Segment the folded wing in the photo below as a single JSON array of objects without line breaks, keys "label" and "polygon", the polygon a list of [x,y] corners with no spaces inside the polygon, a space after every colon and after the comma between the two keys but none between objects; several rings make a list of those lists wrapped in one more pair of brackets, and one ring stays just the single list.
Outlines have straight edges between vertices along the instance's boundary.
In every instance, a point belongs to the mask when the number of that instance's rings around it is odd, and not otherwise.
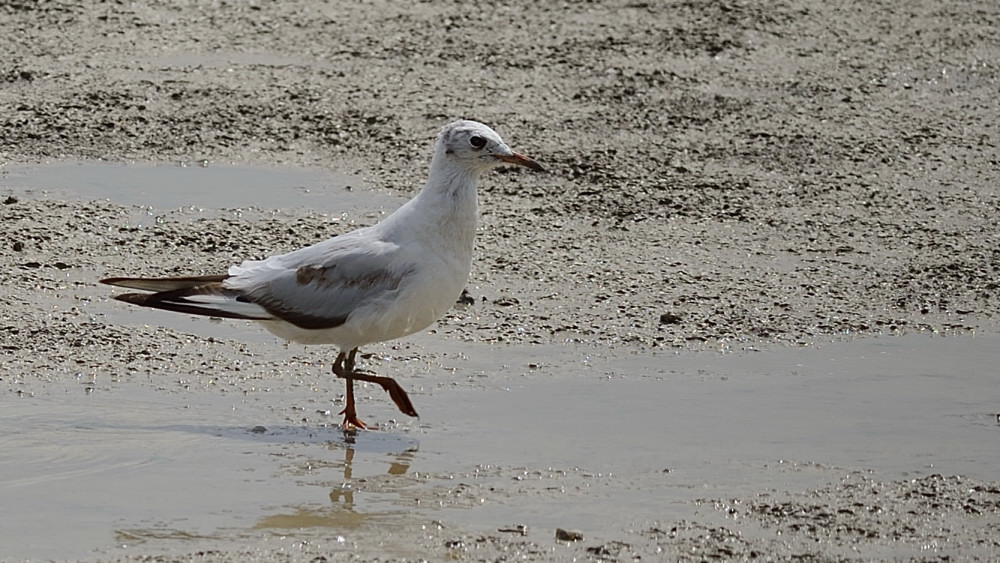
[{"label": "folded wing", "polygon": [[405,277],[414,268],[400,262],[397,244],[369,241],[363,247],[349,244],[347,237],[339,237],[310,247],[259,261],[248,261],[230,269],[229,275],[158,278],[111,278],[100,280],[105,284],[151,292],[118,294],[114,299],[138,305],[183,313],[249,320],[282,320],[306,329],[326,329],[341,326],[356,309],[388,297],[399,288]]},{"label": "folded wing", "polygon": [[388,297],[398,290],[405,277],[413,269],[400,262],[395,244],[368,242],[362,251],[339,245],[319,245],[259,262],[247,262],[231,270],[233,275],[222,284],[241,293],[240,300],[260,306],[274,316],[305,329],[328,329],[344,324],[353,312],[360,308]]}]

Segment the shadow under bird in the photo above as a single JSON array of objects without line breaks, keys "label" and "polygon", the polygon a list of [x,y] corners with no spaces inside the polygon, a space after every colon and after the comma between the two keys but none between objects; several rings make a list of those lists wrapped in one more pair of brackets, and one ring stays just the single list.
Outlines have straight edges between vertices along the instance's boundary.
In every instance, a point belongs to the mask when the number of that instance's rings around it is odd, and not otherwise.
[{"label": "shadow under bird", "polygon": [[504,164],[520,165],[539,172],[545,169],[527,156],[513,152],[493,129],[475,121],[459,120],[444,126],[437,139],[426,184],[417,195],[379,223],[349,232],[298,250],[232,266],[225,275],[149,278],[113,277],[99,282],[144,292],[115,295],[114,299],[143,306],[191,314],[256,321],[280,338],[304,344],[334,344],[340,349],[332,368],[334,374],[347,381],[343,427],[365,429],[355,410],[354,380],[380,384],[403,414],[418,416],[406,392],[394,379],[355,369],[355,360],[359,347],[372,343],[396,339],[424,329],[440,318],[458,299],[470,275],[477,219],[477,181],[483,172]]}]

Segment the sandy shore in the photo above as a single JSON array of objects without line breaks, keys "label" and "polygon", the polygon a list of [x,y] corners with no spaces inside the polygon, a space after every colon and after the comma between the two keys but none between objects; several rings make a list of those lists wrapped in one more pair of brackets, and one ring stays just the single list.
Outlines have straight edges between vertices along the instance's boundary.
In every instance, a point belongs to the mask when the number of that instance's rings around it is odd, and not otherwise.
[{"label": "sandy shore", "polygon": [[[4,167],[57,161],[190,162],[319,166],[361,177],[369,187],[410,196],[424,179],[432,139],[440,125],[461,116],[493,124],[509,144],[545,163],[549,175],[512,170],[491,174],[481,186],[482,226],[470,292],[478,307],[476,315],[455,312],[440,323],[444,339],[516,345],[567,343],[627,355],[673,350],[728,352],[893,334],[994,332],[1000,294],[998,162],[1000,11],[994,2],[876,2],[840,8],[821,2],[574,2],[550,4],[519,0],[501,3],[295,2],[199,6],[164,3],[13,2],[0,6],[0,162]],[[116,203],[31,197],[8,190],[0,193],[4,315],[1,324],[3,402],[85,373],[140,375],[151,369],[190,371],[252,355],[239,341],[194,339],[168,328],[123,326],[89,314],[88,305],[110,295],[93,281],[112,274],[210,273],[224,264],[325,239],[338,229],[322,211],[248,210],[240,215],[173,210],[145,229],[129,221],[139,209]],[[884,482],[858,473],[816,490],[785,492],[781,498],[718,499],[723,521],[663,522],[607,542],[554,549],[509,533],[486,535],[458,528],[446,542],[406,528],[413,558],[654,560],[659,559],[989,559],[1000,551],[1000,485],[948,476]],[[296,553],[225,546],[207,553],[175,554],[180,560],[312,560],[326,552],[306,546]],[[354,551],[355,560],[384,560],[376,531]]]}]

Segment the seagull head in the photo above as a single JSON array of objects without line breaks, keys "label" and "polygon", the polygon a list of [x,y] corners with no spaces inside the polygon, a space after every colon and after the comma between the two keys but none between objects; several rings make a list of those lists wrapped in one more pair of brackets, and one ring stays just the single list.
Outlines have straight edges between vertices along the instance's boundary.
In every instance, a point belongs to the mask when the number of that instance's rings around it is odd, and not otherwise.
[{"label": "seagull head", "polygon": [[527,156],[512,151],[495,131],[482,123],[466,120],[459,120],[446,125],[442,130],[437,140],[434,160],[464,169],[472,175],[477,176],[483,172],[499,165],[508,164],[524,166],[536,171],[544,171],[543,167]]}]

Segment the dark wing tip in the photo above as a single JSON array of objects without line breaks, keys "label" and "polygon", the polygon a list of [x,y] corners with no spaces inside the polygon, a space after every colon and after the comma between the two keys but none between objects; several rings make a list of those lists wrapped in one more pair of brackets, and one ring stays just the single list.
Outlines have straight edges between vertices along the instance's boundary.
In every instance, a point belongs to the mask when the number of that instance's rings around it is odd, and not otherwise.
[{"label": "dark wing tip", "polygon": [[122,277],[112,277],[98,280],[102,284],[144,291],[156,292],[173,291],[198,287],[210,284],[220,283],[230,276],[223,274],[221,275],[193,276],[150,278]]},{"label": "dark wing tip", "polygon": [[266,317],[250,315],[213,308],[189,300],[179,291],[171,292],[149,293],[127,293],[113,296],[113,299],[135,305],[176,312],[204,316],[245,320],[271,320],[273,317]]},{"label": "dark wing tip", "polygon": [[[113,295],[113,299],[124,302],[137,305],[146,306],[149,299],[153,294],[135,293],[124,293],[126,294]],[[113,283],[108,285],[114,285]]]}]

